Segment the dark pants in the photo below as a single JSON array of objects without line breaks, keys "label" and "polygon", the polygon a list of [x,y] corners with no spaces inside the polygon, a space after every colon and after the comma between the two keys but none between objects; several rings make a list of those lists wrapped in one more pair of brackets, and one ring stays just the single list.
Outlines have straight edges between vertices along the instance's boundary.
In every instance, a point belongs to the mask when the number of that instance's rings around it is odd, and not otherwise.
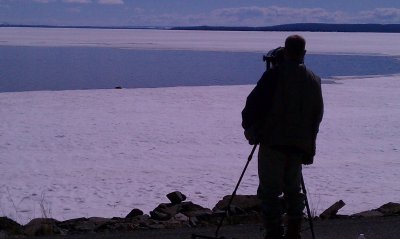
[{"label": "dark pants", "polygon": [[258,196],[262,202],[262,211],[264,219],[267,224],[280,222],[284,210],[282,207],[282,203],[279,197],[283,192],[286,205],[287,214],[289,218],[296,219],[302,218],[305,205],[304,202],[304,196],[301,192],[301,180],[302,164],[301,164],[303,155],[301,152],[281,147],[279,148],[260,145],[258,157],[258,167],[259,181]]}]

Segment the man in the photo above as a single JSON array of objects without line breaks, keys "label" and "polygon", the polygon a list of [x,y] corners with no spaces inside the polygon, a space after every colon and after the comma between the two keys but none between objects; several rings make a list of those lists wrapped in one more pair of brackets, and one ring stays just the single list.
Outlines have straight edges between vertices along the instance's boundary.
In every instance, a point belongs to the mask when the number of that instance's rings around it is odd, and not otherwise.
[{"label": "man", "polygon": [[[266,233],[266,239],[300,239],[301,224],[305,205],[304,196],[301,191],[302,164],[312,164],[315,153],[316,139],[323,113],[323,103],[320,78],[303,65],[306,44],[304,38],[298,35],[288,36],[285,42],[285,47],[281,49],[284,56],[282,62],[278,62],[274,67],[266,71],[255,87],[247,98],[246,105],[242,112],[242,125],[245,130],[245,135],[251,145],[259,143],[258,163],[259,185],[257,193],[262,202],[262,210]],[[281,218],[283,213],[282,203],[279,197],[283,192],[286,212],[288,216],[288,226],[285,236]]]}]

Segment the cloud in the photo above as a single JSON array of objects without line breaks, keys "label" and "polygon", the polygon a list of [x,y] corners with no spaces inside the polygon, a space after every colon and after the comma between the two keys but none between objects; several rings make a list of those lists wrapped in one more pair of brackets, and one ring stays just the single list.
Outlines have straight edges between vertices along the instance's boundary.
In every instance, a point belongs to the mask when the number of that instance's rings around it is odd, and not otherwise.
[{"label": "cloud", "polygon": [[99,0],[98,2],[99,4],[112,5],[119,5],[124,4],[124,1],[122,0]]},{"label": "cloud", "polygon": [[63,2],[68,3],[72,3],[85,4],[92,3],[92,1],[90,0],[63,0]]},{"label": "cloud", "polygon": [[365,22],[366,21],[372,23],[380,23],[382,24],[387,23],[385,24],[394,23],[399,23],[400,21],[400,9],[396,8],[379,8],[369,11],[362,11],[359,16],[356,20]]},{"label": "cloud", "polygon": [[[99,4],[108,5],[117,5],[124,4],[124,1],[122,0],[97,0],[98,5]],[[94,1],[92,0],[61,0],[61,2],[68,3],[79,3],[84,4],[91,3]],[[58,0],[32,0],[33,2],[42,3],[56,2]]]},{"label": "cloud", "polygon": [[[97,0],[98,5],[99,4],[106,5],[119,5],[124,4],[124,1],[122,0]],[[86,4],[91,3],[94,1],[92,0],[60,0],[61,2],[68,3]],[[32,0],[33,2],[40,3],[44,3],[57,2],[57,0]]]},{"label": "cloud", "polygon": [[242,25],[247,25],[252,26],[256,25],[261,26],[282,24],[295,23],[368,23],[391,24],[398,24],[400,21],[400,8],[378,8],[367,11],[354,12],[336,11],[331,11],[321,8],[293,8],[272,6],[267,8],[256,7],[227,8],[215,10],[210,14],[210,19],[214,19],[215,22],[219,22],[223,24]]},{"label": "cloud", "polygon": [[[337,11],[332,11],[322,8],[296,8],[275,6],[265,7],[252,6],[233,8],[222,8],[195,14],[180,14],[173,12],[157,11],[157,9],[133,8],[137,5],[130,1],[120,0],[0,0],[0,8],[4,9],[9,8],[16,7],[20,4],[33,3],[37,4],[58,3],[65,3],[59,6],[70,12],[78,13],[81,9],[72,7],[80,7],[84,5],[97,10],[99,5],[108,6],[126,6],[121,14],[113,17],[114,25],[122,24],[124,25],[147,26],[193,26],[200,25],[223,26],[265,26],[294,23],[374,23],[387,24],[400,22],[400,8],[378,8],[365,11],[351,12],[347,10]],[[85,21],[90,17],[92,21],[98,21],[101,26],[103,18],[97,18],[96,15],[90,16],[82,14],[79,18],[72,19],[77,22]],[[130,16],[126,15],[126,11],[130,11]],[[82,12],[86,9],[82,8]]]},{"label": "cloud", "polygon": [[227,8],[215,10],[210,14],[213,19],[218,19],[223,23],[233,23],[233,25],[256,25],[261,26],[281,24],[305,22],[336,22],[340,20],[337,16],[343,16],[343,12],[328,12],[327,10],[320,8],[298,8],[278,7],[274,6],[266,8],[258,7],[252,6],[254,7]]},{"label": "cloud", "polygon": [[67,8],[66,11],[72,13],[76,14],[81,13],[81,8],[79,7],[74,7],[70,8]]},{"label": "cloud", "polygon": [[308,22],[338,22],[343,20],[345,13],[341,12],[328,12],[327,10],[320,8],[296,8],[278,7],[274,6],[266,8],[253,6],[250,7],[228,8],[217,9],[207,13],[191,15],[163,14],[154,16],[143,13],[134,15],[132,19],[134,23],[145,23],[141,25],[162,25],[166,26],[171,25],[212,25],[235,26],[264,26],[291,23]]},{"label": "cloud", "polygon": [[353,12],[337,11],[331,11],[321,8],[300,8],[280,7],[276,6],[266,7],[248,6],[250,7],[230,8],[225,8],[217,9],[207,13],[186,15],[170,14],[163,14],[153,15],[148,12],[133,12],[131,21],[133,25],[147,25],[170,26],[206,25],[237,26],[264,26],[295,23],[376,23],[387,24],[400,22],[400,8],[379,8],[368,11]]},{"label": "cloud", "polygon": [[33,2],[40,3],[46,3],[55,2],[55,0],[33,0]]}]

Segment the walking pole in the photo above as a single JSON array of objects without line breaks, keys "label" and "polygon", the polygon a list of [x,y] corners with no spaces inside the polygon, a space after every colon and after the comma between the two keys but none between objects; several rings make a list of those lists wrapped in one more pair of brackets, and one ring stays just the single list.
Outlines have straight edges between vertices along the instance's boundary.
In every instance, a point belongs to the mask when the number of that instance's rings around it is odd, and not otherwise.
[{"label": "walking pole", "polygon": [[313,224],[313,220],[311,214],[310,208],[307,197],[307,193],[304,181],[303,175],[301,172],[301,182],[302,190],[305,196],[305,203],[307,211],[308,217],[308,219],[312,235],[312,238],[315,239],[315,233]]}]

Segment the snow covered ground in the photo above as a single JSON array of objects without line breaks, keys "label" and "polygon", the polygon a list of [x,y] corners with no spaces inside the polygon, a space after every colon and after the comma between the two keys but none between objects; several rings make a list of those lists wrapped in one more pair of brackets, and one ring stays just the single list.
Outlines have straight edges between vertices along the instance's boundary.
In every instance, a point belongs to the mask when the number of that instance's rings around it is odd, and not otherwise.
[{"label": "snow covered ground", "polygon": [[[267,50],[282,46],[285,38],[295,32],[246,32],[224,31],[198,31],[130,30],[78,29],[13,28],[0,28],[0,45],[5,46],[74,46],[97,47],[116,47],[134,49],[162,49],[185,50],[218,51],[264,52]],[[332,33],[300,32],[307,40],[307,49],[309,53],[361,54],[385,55],[400,56],[400,48],[397,46],[400,41],[400,34],[386,33]]]},{"label": "snow covered ground", "polygon": [[[103,217],[124,216],[135,206],[147,212],[166,200],[165,195],[178,189],[186,194],[189,200],[210,208],[223,196],[231,193],[243,168],[251,148],[243,138],[240,113],[246,97],[253,86],[209,86],[142,89],[0,93],[0,214],[12,217],[22,223],[46,213],[59,220],[77,217],[99,216]],[[304,174],[312,207],[319,212],[341,198],[348,204],[341,212],[348,213],[371,209],[389,201],[399,201],[400,195],[399,179],[400,121],[400,75],[369,77],[357,77],[336,80],[336,84],[324,84],[325,114],[318,140],[318,150],[315,164],[305,168]],[[361,34],[348,34],[338,36],[356,36],[352,39],[344,38],[345,42],[359,42],[354,53],[367,54],[380,54],[390,47],[383,44],[397,41],[399,34],[371,34],[372,38],[382,38],[381,42],[372,43]],[[317,39],[336,38],[336,33],[307,34],[310,46],[328,52],[347,52],[341,41],[324,47]],[[248,170],[238,193],[243,194],[254,194],[258,183],[255,159]],[[191,44],[192,49],[214,48],[215,33],[194,33],[188,34],[203,34],[209,41],[198,46]],[[288,33],[270,33],[281,41]],[[238,48],[232,43],[229,49],[242,49],[243,41]],[[0,34],[3,45],[7,36]],[[399,55],[398,47],[390,54]],[[178,33],[177,40],[185,38]],[[34,41],[25,40],[34,46]]]}]

